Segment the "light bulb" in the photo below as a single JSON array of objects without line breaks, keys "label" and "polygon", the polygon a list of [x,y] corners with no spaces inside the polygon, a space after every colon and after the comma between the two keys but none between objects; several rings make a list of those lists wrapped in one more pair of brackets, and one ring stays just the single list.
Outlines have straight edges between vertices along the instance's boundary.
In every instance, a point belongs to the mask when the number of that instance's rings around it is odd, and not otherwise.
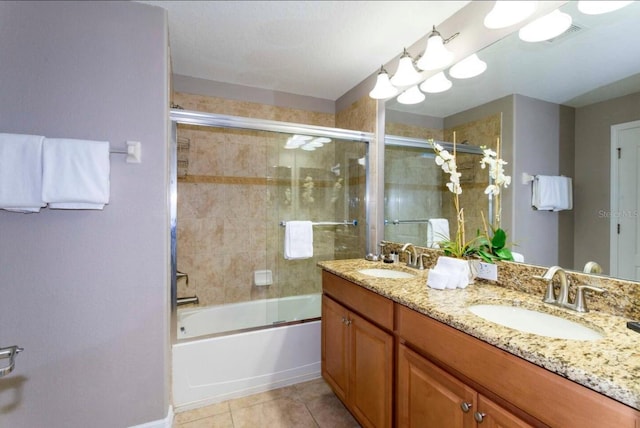
[{"label": "light bulb", "polygon": [[435,75],[431,77],[426,80],[420,85],[420,89],[425,92],[432,93],[438,93],[446,91],[452,87],[452,82],[446,78],[444,72],[440,72]]},{"label": "light bulb", "polygon": [[558,36],[566,31],[571,26],[572,20],[571,16],[556,9],[552,12],[542,17],[537,19],[523,27],[519,31],[519,36],[521,40],[528,42],[537,42],[547,40]]},{"label": "light bulb", "polygon": [[486,70],[487,66],[486,62],[483,61],[478,58],[477,54],[473,54],[468,57],[464,59],[457,63],[449,69],[449,75],[454,78],[458,79],[462,79],[471,78],[481,74]]},{"label": "light bulb", "polygon": [[377,80],[375,86],[369,94],[370,97],[376,99],[385,99],[390,98],[398,94],[398,89],[393,86],[390,81],[388,73],[387,73],[382,66],[377,76]]},{"label": "light bulb", "polygon": [[418,86],[413,86],[408,89],[397,97],[397,101],[402,104],[416,104],[421,102],[425,99],[425,95],[418,89]]}]

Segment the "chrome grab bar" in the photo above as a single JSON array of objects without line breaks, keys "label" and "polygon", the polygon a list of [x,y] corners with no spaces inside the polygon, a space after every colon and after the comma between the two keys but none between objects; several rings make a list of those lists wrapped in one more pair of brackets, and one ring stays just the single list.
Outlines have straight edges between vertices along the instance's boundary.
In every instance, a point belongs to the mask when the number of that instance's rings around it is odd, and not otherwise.
[{"label": "chrome grab bar", "polygon": [[0,359],[4,359],[8,358],[10,363],[6,366],[0,368],[0,377],[7,375],[12,372],[15,366],[15,356],[24,350],[23,348],[16,346],[12,346],[5,348],[0,348]]},{"label": "chrome grab bar", "polygon": [[193,303],[194,304],[199,304],[199,299],[196,295],[188,297],[177,298],[176,301],[177,306],[179,306]]}]

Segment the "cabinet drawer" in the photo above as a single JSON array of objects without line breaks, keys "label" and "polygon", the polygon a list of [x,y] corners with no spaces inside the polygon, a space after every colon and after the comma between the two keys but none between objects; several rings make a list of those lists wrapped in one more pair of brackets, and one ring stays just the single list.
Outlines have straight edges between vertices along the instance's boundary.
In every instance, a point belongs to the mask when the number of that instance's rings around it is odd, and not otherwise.
[{"label": "cabinet drawer", "polygon": [[396,333],[415,349],[477,383],[547,425],[561,427],[601,427],[632,428],[640,427],[640,413],[625,405],[526,361],[406,307],[396,304]]},{"label": "cabinet drawer", "polygon": [[323,292],[331,296],[342,304],[389,331],[393,331],[393,301],[377,294],[327,271],[323,271]]}]

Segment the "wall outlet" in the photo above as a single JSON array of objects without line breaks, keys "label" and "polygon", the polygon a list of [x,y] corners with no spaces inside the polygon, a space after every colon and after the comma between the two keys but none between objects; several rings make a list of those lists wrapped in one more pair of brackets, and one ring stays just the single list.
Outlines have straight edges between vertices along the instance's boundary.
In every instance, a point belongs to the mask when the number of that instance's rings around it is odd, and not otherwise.
[{"label": "wall outlet", "polygon": [[483,262],[478,262],[478,272],[477,276],[479,278],[496,281],[498,276],[497,265],[489,263]]}]

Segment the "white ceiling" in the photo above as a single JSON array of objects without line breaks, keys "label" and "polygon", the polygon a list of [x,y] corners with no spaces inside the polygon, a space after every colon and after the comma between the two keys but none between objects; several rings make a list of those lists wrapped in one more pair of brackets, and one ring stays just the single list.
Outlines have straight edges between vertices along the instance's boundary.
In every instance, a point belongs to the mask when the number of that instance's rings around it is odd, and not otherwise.
[{"label": "white ceiling", "polygon": [[578,11],[575,1],[563,5],[560,9],[573,17],[573,22],[580,30],[573,29],[551,41],[529,43],[521,41],[516,32],[477,53],[488,65],[485,73],[473,79],[453,81],[452,90],[438,94],[427,94],[424,102],[411,106],[401,105],[394,100],[388,101],[387,108],[429,116],[444,117],[511,94],[518,94],[558,104],[579,107],[640,91],[640,1],[614,12],[602,15],[585,15]]},{"label": "white ceiling", "polygon": [[[409,47],[427,35],[433,24],[437,26],[466,5],[469,1],[140,1],[168,9],[172,67],[175,74],[335,101],[400,54],[403,47]],[[579,13],[573,1],[562,7],[573,15],[583,30],[552,44],[545,42],[530,44],[519,42],[516,33],[481,51],[481,57],[488,62],[488,70],[482,76],[466,81],[454,81],[453,89],[442,94],[427,94],[426,102],[413,106],[402,106],[393,100],[387,101],[388,108],[437,117],[443,117],[507,95],[516,93],[552,102],[577,106],[638,91],[639,78],[629,77],[640,72],[640,0],[618,11],[597,17],[590,17]],[[612,84],[623,79],[623,84]]]},{"label": "white ceiling", "polygon": [[466,5],[469,1],[142,1],[168,10],[172,67],[175,74],[331,100],[336,100],[402,52],[403,47],[408,47],[427,34],[433,25],[437,25]]}]

